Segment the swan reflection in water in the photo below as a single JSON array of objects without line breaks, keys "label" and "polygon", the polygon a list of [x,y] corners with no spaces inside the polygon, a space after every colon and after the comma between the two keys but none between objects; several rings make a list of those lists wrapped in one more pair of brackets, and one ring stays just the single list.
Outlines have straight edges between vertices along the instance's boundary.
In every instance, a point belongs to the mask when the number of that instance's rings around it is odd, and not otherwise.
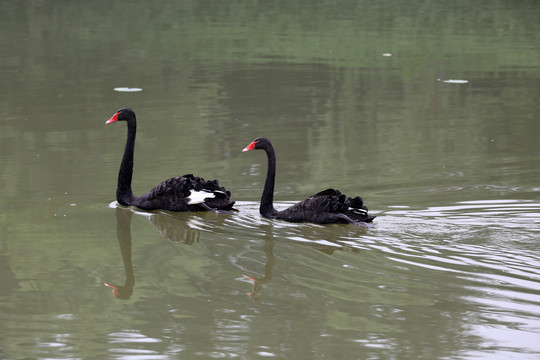
[{"label": "swan reflection in water", "polygon": [[[104,285],[113,289],[113,297],[120,299],[129,299],[133,292],[135,281],[132,263],[131,250],[132,246],[130,225],[134,210],[128,207],[124,207],[120,205],[116,205],[116,214],[117,236],[125,272],[125,281],[124,285],[119,285],[105,282]],[[175,242],[181,242],[190,245],[200,240],[200,231],[184,225],[186,223],[175,217],[164,213],[143,213],[163,237]]]},{"label": "swan reflection in water", "polygon": [[356,253],[361,251],[361,249],[341,243],[341,241],[347,239],[351,234],[351,230],[356,230],[352,235],[359,236],[358,230],[362,230],[361,233],[365,233],[366,229],[355,227],[351,228],[343,225],[336,225],[324,226],[308,224],[295,227],[275,227],[274,224],[262,225],[265,234],[261,237],[264,240],[263,249],[266,259],[264,263],[264,274],[260,276],[251,275],[243,273],[242,276],[252,281],[252,290],[246,293],[250,300],[257,302],[261,301],[261,293],[265,284],[271,283],[272,277],[275,261],[273,251],[275,238],[289,242],[293,242],[313,249],[328,255],[333,255],[336,250]]},{"label": "swan reflection in water", "polygon": [[[132,256],[131,222],[133,215],[137,210],[116,204],[116,210],[117,237],[124,266],[125,277],[125,281],[123,285],[116,284],[105,282],[105,286],[112,288],[114,298],[127,300],[132,296],[135,280],[132,262]],[[188,246],[200,241],[200,230],[191,228],[189,222],[166,213],[142,213],[152,224],[161,235],[171,241],[184,243]],[[252,291],[248,293],[250,299],[256,301],[260,300],[259,294],[262,290],[263,284],[270,282],[272,278],[272,269],[274,265],[272,230],[269,225],[265,233],[263,249],[266,255],[265,269],[262,277],[242,275],[253,281],[253,287]]]},{"label": "swan reflection in water", "polygon": [[242,274],[245,278],[249,279],[253,282],[251,291],[245,294],[248,295],[249,299],[257,302],[261,300],[260,295],[262,291],[264,284],[269,283],[272,279],[272,272],[275,262],[273,252],[274,242],[273,237],[273,233],[270,225],[268,225],[265,232],[263,250],[265,254],[266,258],[264,269],[264,275],[261,277],[253,276]]},{"label": "swan reflection in water", "polygon": [[[125,273],[125,281],[123,285],[104,282],[105,286],[112,288],[114,297],[118,299],[129,299],[132,295],[135,282],[132,260],[131,220],[134,213],[140,214],[146,217],[161,235],[171,241],[191,245],[200,241],[201,233],[204,229],[200,230],[197,221],[193,221],[193,213],[172,214],[165,212],[141,212],[137,209],[123,206],[117,204],[115,209],[116,213],[117,236]],[[345,239],[353,229],[358,236],[358,227],[351,227],[336,225],[323,226],[310,224],[285,227],[273,224],[261,224],[262,236],[258,238],[264,240],[262,248],[266,258],[264,268],[264,274],[260,276],[254,275],[250,272],[242,271],[241,275],[253,282],[251,291],[247,293],[250,300],[261,301],[260,295],[265,284],[271,283],[275,260],[273,254],[274,238],[288,242],[293,242],[301,245],[310,247],[318,251],[331,255],[337,250],[355,252],[361,249],[340,244],[336,241]],[[222,228],[225,222],[225,216],[216,216],[213,220],[213,225],[210,229]]]},{"label": "swan reflection in water", "polygon": [[120,299],[129,299],[132,294],[135,281],[133,271],[131,256],[131,233],[130,226],[133,213],[129,208],[122,208],[118,206],[116,209],[116,215],[117,235],[125,273],[125,281],[124,285],[115,285],[105,282],[104,285],[113,288],[113,297]]}]

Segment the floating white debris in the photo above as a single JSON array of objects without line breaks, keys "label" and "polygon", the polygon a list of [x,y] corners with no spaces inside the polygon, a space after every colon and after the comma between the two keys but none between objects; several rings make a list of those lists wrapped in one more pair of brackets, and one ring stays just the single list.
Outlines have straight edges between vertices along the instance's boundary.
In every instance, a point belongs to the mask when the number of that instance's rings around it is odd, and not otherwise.
[{"label": "floating white debris", "polygon": [[390,53],[383,53],[382,56],[389,57],[393,55]]},{"label": "floating white debris", "polygon": [[56,316],[57,319],[61,319],[72,320],[74,319],[74,315],[70,313],[66,313],[68,314],[63,314]]},{"label": "floating white debris", "polygon": [[456,79],[450,79],[444,80],[438,79],[438,81],[442,81],[443,83],[460,84],[465,84],[469,82],[468,80]]},{"label": "floating white debris", "polygon": [[117,87],[113,89],[115,90],[113,91],[124,92],[138,92],[142,91],[142,88],[137,88],[121,87]]}]

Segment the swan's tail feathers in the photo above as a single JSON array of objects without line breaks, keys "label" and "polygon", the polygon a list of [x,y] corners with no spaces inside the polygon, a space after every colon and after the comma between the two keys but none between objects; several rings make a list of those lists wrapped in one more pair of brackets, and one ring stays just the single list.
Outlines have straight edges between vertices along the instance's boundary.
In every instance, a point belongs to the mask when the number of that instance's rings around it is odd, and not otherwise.
[{"label": "swan's tail feathers", "polygon": [[364,204],[363,199],[359,196],[353,198],[348,198],[349,206],[348,212],[353,219],[357,221],[370,223],[377,217],[375,216],[368,215],[368,208]]},{"label": "swan's tail feathers", "polygon": [[350,208],[349,210],[356,214],[361,215],[367,215],[368,212],[367,209],[357,208]]},{"label": "swan's tail feathers", "polygon": [[208,207],[214,210],[226,210],[224,211],[234,210],[233,206],[235,202],[230,200],[231,193],[223,187],[220,184],[218,180],[208,180],[195,176],[192,174],[188,174],[181,176],[187,180],[186,181],[190,190],[188,205],[201,205],[203,210],[209,210],[205,207]]},{"label": "swan's tail feathers", "polygon": [[325,190],[324,190],[317,193],[312,196],[312,197],[325,196],[338,196],[338,198],[341,194],[341,192],[340,191],[335,189],[330,188]]},{"label": "swan's tail feathers", "polygon": [[[363,199],[359,196],[358,196],[354,198],[349,198],[349,205],[351,208],[358,209],[363,209],[364,207],[364,203]],[[367,214],[367,209],[365,209],[365,210]]]},{"label": "swan's tail feathers", "polygon": [[231,213],[238,210],[233,209],[235,202],[230,199],[230,192],[224,189],[225,188],[220,188],[220,190],[213,190],[212,193],[213,196],[209,197],[204,200],[204,203],[210,207],[220,212],[227,213]]},{"label": "swan's tail feathers", "polygon": [[223,187],[221,187],[218,180],[214,180],[210,181],[207,181],[205,185],[205,190],[213,192],[214,197],[207,199],[205,203],[214,208],[218,210],[222,210],[226,211],[235,210],[233,207],[235,202],[231,200],[231,193]]}]

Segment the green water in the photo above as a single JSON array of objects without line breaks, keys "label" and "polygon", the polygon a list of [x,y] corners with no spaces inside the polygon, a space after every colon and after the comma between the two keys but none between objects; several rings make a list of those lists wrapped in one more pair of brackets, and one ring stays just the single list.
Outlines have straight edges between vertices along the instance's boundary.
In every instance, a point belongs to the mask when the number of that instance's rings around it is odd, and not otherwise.
[{"label": "green water", "polygon": [[[5,1],[0,3],[0,268],[0,359],[175,359],[179,358],[404,359],[535,359],[540,351],[540,253],[537,245],[540,238],[540,86],[540,7],[536,2],[400,1],[287,2],[207,1],[92,1]],[[231,191],[240,211],[236,215],[147,213],[115,206],[116,179],[126,136],[125,123],[104,124],[119,107],[130,106],[137,112],[138,125],[133,190],[140,195],[168,177],[189,173],[219,181]],[[276,207],[282,208],[330,186],[364,198],[371,213],[378,215],[373,227],[291,224],[261,218],[257,209],[267,168],[263,152],[240,152],[256,136],[270,137],[277,152]],[[141,88],[139,92],[114,91],[120,87]]]}]

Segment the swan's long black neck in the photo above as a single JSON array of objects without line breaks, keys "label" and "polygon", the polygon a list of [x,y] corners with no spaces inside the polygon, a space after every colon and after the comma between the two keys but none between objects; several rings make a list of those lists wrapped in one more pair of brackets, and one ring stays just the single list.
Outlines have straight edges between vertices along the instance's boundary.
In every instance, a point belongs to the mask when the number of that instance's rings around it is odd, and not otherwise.
[{"label": "swan's long black neck", "polygon": [[264,188],[261,199],[260,210],[260,214],[265,217],[270,218],[274,217],[278,211],[273,207],[273,200],[274,188],[276,169],[276,158],[274,150],[272,146],[265,148],[268,159],[268,166],[267,175]]},{"label": "swan's long black neck", "polygon": [[136,120],[133,119],[127,122],[128,131],[124,154],[122,160],[119,172],[116,198],[119,203],[125,206],[130,205],[134,197],[131,186],[132,180],[134,157],[134,152],[136,133]]}]

